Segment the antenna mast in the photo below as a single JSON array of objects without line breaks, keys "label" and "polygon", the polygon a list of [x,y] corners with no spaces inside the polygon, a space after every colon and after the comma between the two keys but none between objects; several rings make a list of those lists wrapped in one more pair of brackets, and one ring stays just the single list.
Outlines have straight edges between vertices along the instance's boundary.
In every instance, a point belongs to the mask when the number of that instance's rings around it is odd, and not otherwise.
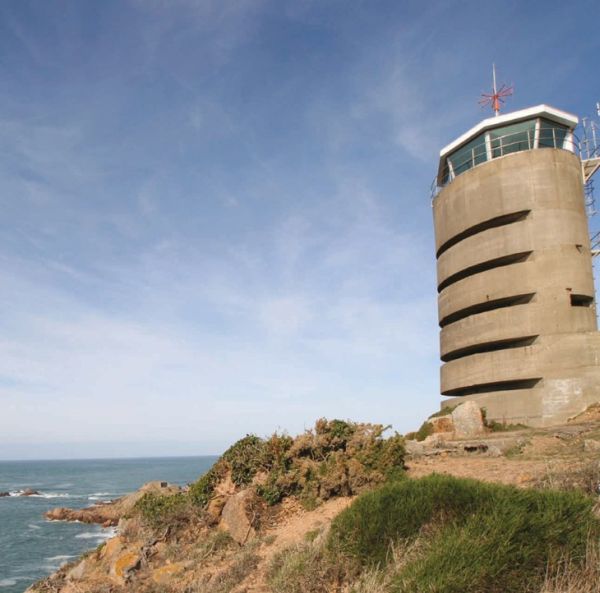
[{"label": "antenna mast", "polygon": [[493,86],[492,93],[481,93],[482,98],[479,102],[482,108],[490,105],[496,116],[498,116],[500,111],[501,106],[505,103],[505,98],[513,94],[513,87],[502,84],[499,89],[497,88],[495,62],[493,65]]}]

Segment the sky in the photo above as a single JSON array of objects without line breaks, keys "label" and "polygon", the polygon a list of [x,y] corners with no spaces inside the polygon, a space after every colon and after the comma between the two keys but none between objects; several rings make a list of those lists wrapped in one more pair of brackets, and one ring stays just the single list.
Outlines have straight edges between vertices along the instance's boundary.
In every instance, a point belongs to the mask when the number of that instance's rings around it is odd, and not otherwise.
[{"label": "sky", "polygon": [[481,93],[490,90],[493,61],[500,81],[515,85],[507,110],[546,103],[581,116],[594,114],[600,91],[597,73],[599,3],[595,1],[311,0],[3,0],[0,8],[0,459],[216,454],[245,434],[299,433],[321,417],[390,424],[401,433],[415,428],[440,405],[435,263],[430,193],[440,149],[489,114],[477,104]]}]

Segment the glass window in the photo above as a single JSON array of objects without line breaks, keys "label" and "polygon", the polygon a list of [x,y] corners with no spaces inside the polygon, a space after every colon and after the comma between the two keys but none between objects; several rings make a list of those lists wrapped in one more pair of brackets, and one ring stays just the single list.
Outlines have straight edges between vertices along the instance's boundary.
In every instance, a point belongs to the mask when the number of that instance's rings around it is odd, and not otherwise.
[{"label": "glass window", "polygon": [[542,118],[535,118],[530,120],[492,129],[480,135],[458,149],[447,157],[441,181],[444,186],[455,177],[477,165],[484,163],[490,158],[492,159],[516,152],[546,147],[563,148],[569,132],[568,127]]},{"label": "glass window", "polygon": [[483,163],[487,160],[485,141],[485,135],[482,135],[472,140],[468,143],[449,156],[447,160],[448,169],[451,165],[452,172],[456,176],[462,173],[476,165]]},{"label": "glass window", "polygon": [[535,126],[536,120],[529,120],[531,121],[522,122],[515,124],[494,129],[489,132],[492,150],[492,158],[496,158],[508,154],[534,148],[535,132]]},{"label": "glass window", "polygon": [[568,129],[563,125],[544,119],[540,119],[540,126],[538,146],[541,148],[545,147],[558,148],[563,148],[566,135],[567,135]]}]

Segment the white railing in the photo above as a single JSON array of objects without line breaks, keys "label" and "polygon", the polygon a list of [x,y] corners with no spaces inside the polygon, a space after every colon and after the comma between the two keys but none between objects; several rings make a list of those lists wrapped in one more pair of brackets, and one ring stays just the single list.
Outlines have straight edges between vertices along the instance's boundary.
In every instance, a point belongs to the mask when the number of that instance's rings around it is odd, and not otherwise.
[{"label": "white railing", "polygon": [[438,192],[458,176],[470,169],[490,161],[513,153],[540,148],[554,148],[566,150],[579,155],[581,151],[581,145],[577,137],[570,131],[554,127],[543,127],[515,132],[494,138],[490,132],[485,133],[481,138],[481,143],[477,145],[458,163],[447,157],[444,169],[434,179],[431,188],[431,199],[435,198]]}]

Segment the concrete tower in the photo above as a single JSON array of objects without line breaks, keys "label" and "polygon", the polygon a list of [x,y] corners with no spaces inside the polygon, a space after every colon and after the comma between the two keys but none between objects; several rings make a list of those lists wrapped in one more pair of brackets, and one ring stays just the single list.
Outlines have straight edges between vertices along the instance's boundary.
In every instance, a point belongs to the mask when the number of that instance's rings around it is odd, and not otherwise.
[{"label": "concrete tower", "polygon": [[544,105],[484,120],[441,151],[433,208],[436,242],[441,358],[441,394],[454,397],[441,405],[451,405],[475,398],[491,419],[540,426],[564,421],[600,399],[600,335],[597,328],[590,246],[584,196],[584,180],[589,168],[578,156],[573,134],[578,117]]}]

